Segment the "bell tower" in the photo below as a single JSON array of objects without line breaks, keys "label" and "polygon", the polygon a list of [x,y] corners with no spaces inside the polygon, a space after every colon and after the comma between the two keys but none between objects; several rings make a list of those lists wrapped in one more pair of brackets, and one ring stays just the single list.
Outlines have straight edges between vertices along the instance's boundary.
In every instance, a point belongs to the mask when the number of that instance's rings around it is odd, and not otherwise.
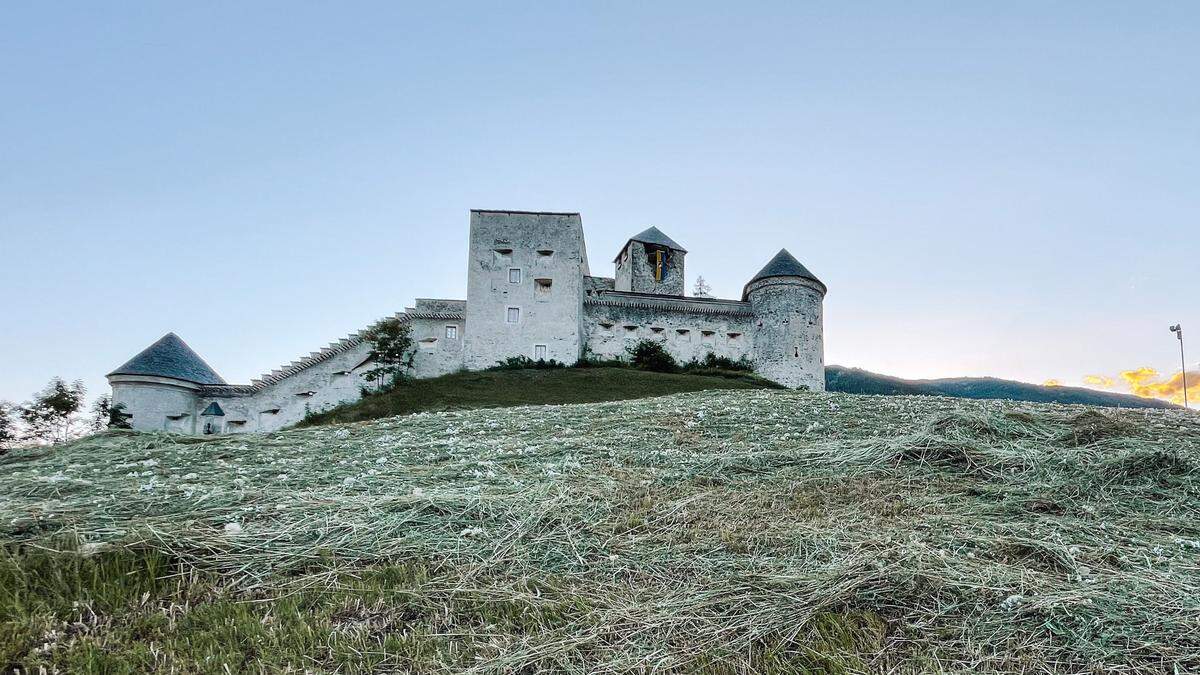
[{"label": "bell tower", "polygon": [[687,251],[655,227],[651,227],[629,239],[615,259],[615,290],[621,291],[673,296],[683,296],[685,286],[684,261]]}]

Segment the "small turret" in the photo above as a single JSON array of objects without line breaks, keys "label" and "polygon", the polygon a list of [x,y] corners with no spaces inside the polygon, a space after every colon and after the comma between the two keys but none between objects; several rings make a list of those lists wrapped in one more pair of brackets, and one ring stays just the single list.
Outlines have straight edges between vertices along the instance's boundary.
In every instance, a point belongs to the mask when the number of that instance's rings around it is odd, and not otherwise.
[{"label": "small turret", "polygon": [[629,239],[616,258],[615,290],[662,295],[683,296],[685,287],[684,260],[687,251],[655,227],[651,227]]},{"label": "small turret", "polygon": [[112,405],[121,405],[132,428],[140,430],[160,430],[195,433],[199,392],[203,385],[222,385],[226,382],[194,351],[174,333],[169,333],[106,376],[112,388]]},{"label": "small turret", "polygon": [[745,286],[742,299],[750,302],[756,317],[756,329],[754,333],[754,353],[755,371],[762,376],[789,387],[805,387],[814,391],[824,391],[825,385],[823,347],[823,299],[827,291],[826,286],[785,249],[781,249]]}]

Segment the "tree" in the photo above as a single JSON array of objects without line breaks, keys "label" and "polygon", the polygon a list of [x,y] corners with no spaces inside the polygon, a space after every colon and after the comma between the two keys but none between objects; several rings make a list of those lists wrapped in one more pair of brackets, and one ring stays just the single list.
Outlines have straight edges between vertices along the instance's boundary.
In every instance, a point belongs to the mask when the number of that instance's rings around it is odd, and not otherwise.
[{"label": "tree", "polygon": [[18,439],[18,435],[15,426],[15,421],[13,416],[14,408],[12,404],[5,401],[0,401],[0,454],[13,447]]},{"label": "tree", "polygon": [[697,276],[692,293],[693,297],[705,298],[709,298],[713,297],[711,293],[711,286],[706,282],[702,276]]},{"label": "tree", "polygon": [[89,421],[90,432],[97,433],[106,429],[131,428],[128,421],[129,415],[124,412],[124,404],[113,405],[110,396],[106,394],[98,398],[93,404]]},{"label": "tree", "polygon": [[20,408],[19,413],[26,430],[26,437],[36,442],[49,443],[60,443],[71,439],[78,421],[78,414],[85,399],[86,391],[81,381],[76,381],[69,386],[60,377],[55,377],[49,383],[33,400]]},{"label": "tree", "polygon": [[394,383],[404,377],[406,370],[412,366],[413,359],[411,330],[409,324],[395,317],[383,320],[371,327],[363,337],[371,346],[369,358],[376,366],[363,374],[367,377],[375,381],[377,388],[385,378],[390,378]]},{"label": "tree", "polygon": [[627,348],[634,366],[644,370],[659,372],[677,372],[679,367],[676,361],[660,342],[648,339],[643,339],[631,347]]},{"label": "tree", "polygon": [[88,421],[89,430],[93,433],[97,433],[106,429],[109,425],[111,417],[111,398],[107,395],[102,395],[94,401],[91,410],[91,415]]}]

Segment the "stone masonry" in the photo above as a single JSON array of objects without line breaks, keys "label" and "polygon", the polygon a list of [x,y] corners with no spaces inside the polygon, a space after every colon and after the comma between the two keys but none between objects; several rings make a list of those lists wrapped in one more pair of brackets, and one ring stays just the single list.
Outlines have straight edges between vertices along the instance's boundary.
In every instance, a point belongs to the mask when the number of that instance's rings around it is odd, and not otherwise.
[{"label": "stone masonry", "polygon": [[[683,362],[714,355],[750,362],[758,374],[787,386],[824,390],[822,303],[827,287],[784,249],[747,283],[740,300],[684,297],[686,250],[654,226],[630,238],[615,257],[613,278],[590,275],[581,218],[578,213],[472,210],[470,218],[466,300],[422,299],[394,316],[409,324],[414,342],[413,377],[427,379],[464,369],[481,370],[509,357],[554,360],[570,364],[585,356],[607,359],[627,357],[627,349],[641,339],[659,340],[675,358]],[[122,404],[133,428],[191,434],[214,434],[270,431],[297,423],[307,414],[357,400],[368,382],[362,374],[371,368],[364,328],[244,385],[229,385],[177,336],[171,332],[108,375],[115,404]]]}]

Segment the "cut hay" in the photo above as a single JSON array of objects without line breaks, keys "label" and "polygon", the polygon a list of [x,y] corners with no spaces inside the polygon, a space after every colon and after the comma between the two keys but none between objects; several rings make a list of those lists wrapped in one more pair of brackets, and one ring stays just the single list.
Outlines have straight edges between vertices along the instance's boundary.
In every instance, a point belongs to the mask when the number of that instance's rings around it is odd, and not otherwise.
[{"label": "cut hay", "polygon": [[[1200,662],[1200,423],[1182,411],[1135,410],[1100,413],[1080,407],[918,397],[869,397],[772,391],[698,393],[627,402],[412,415],[365,424],[208,439],[116,433],[91,438],[42,457],[0,457],[0,540],[12,548],[74,538],[92,550],[148,548],[192,568],[224,574],[234,593],[254,594],[281,589],[339,589],[384,561],[412,561],[431,572],[402,586],[404,605],[358,602],[339,610],[340,630],[379,630],[379,669],[406,669],[390,658],[385,639],[421,616],[438,616],[437,631],[480,672],[743,672],[928,670],[1014,672],[1196,672]],[[472,620],[482,604],[536,622],[537,631]],[[464,670],[447,659],[440,670]]]}]

